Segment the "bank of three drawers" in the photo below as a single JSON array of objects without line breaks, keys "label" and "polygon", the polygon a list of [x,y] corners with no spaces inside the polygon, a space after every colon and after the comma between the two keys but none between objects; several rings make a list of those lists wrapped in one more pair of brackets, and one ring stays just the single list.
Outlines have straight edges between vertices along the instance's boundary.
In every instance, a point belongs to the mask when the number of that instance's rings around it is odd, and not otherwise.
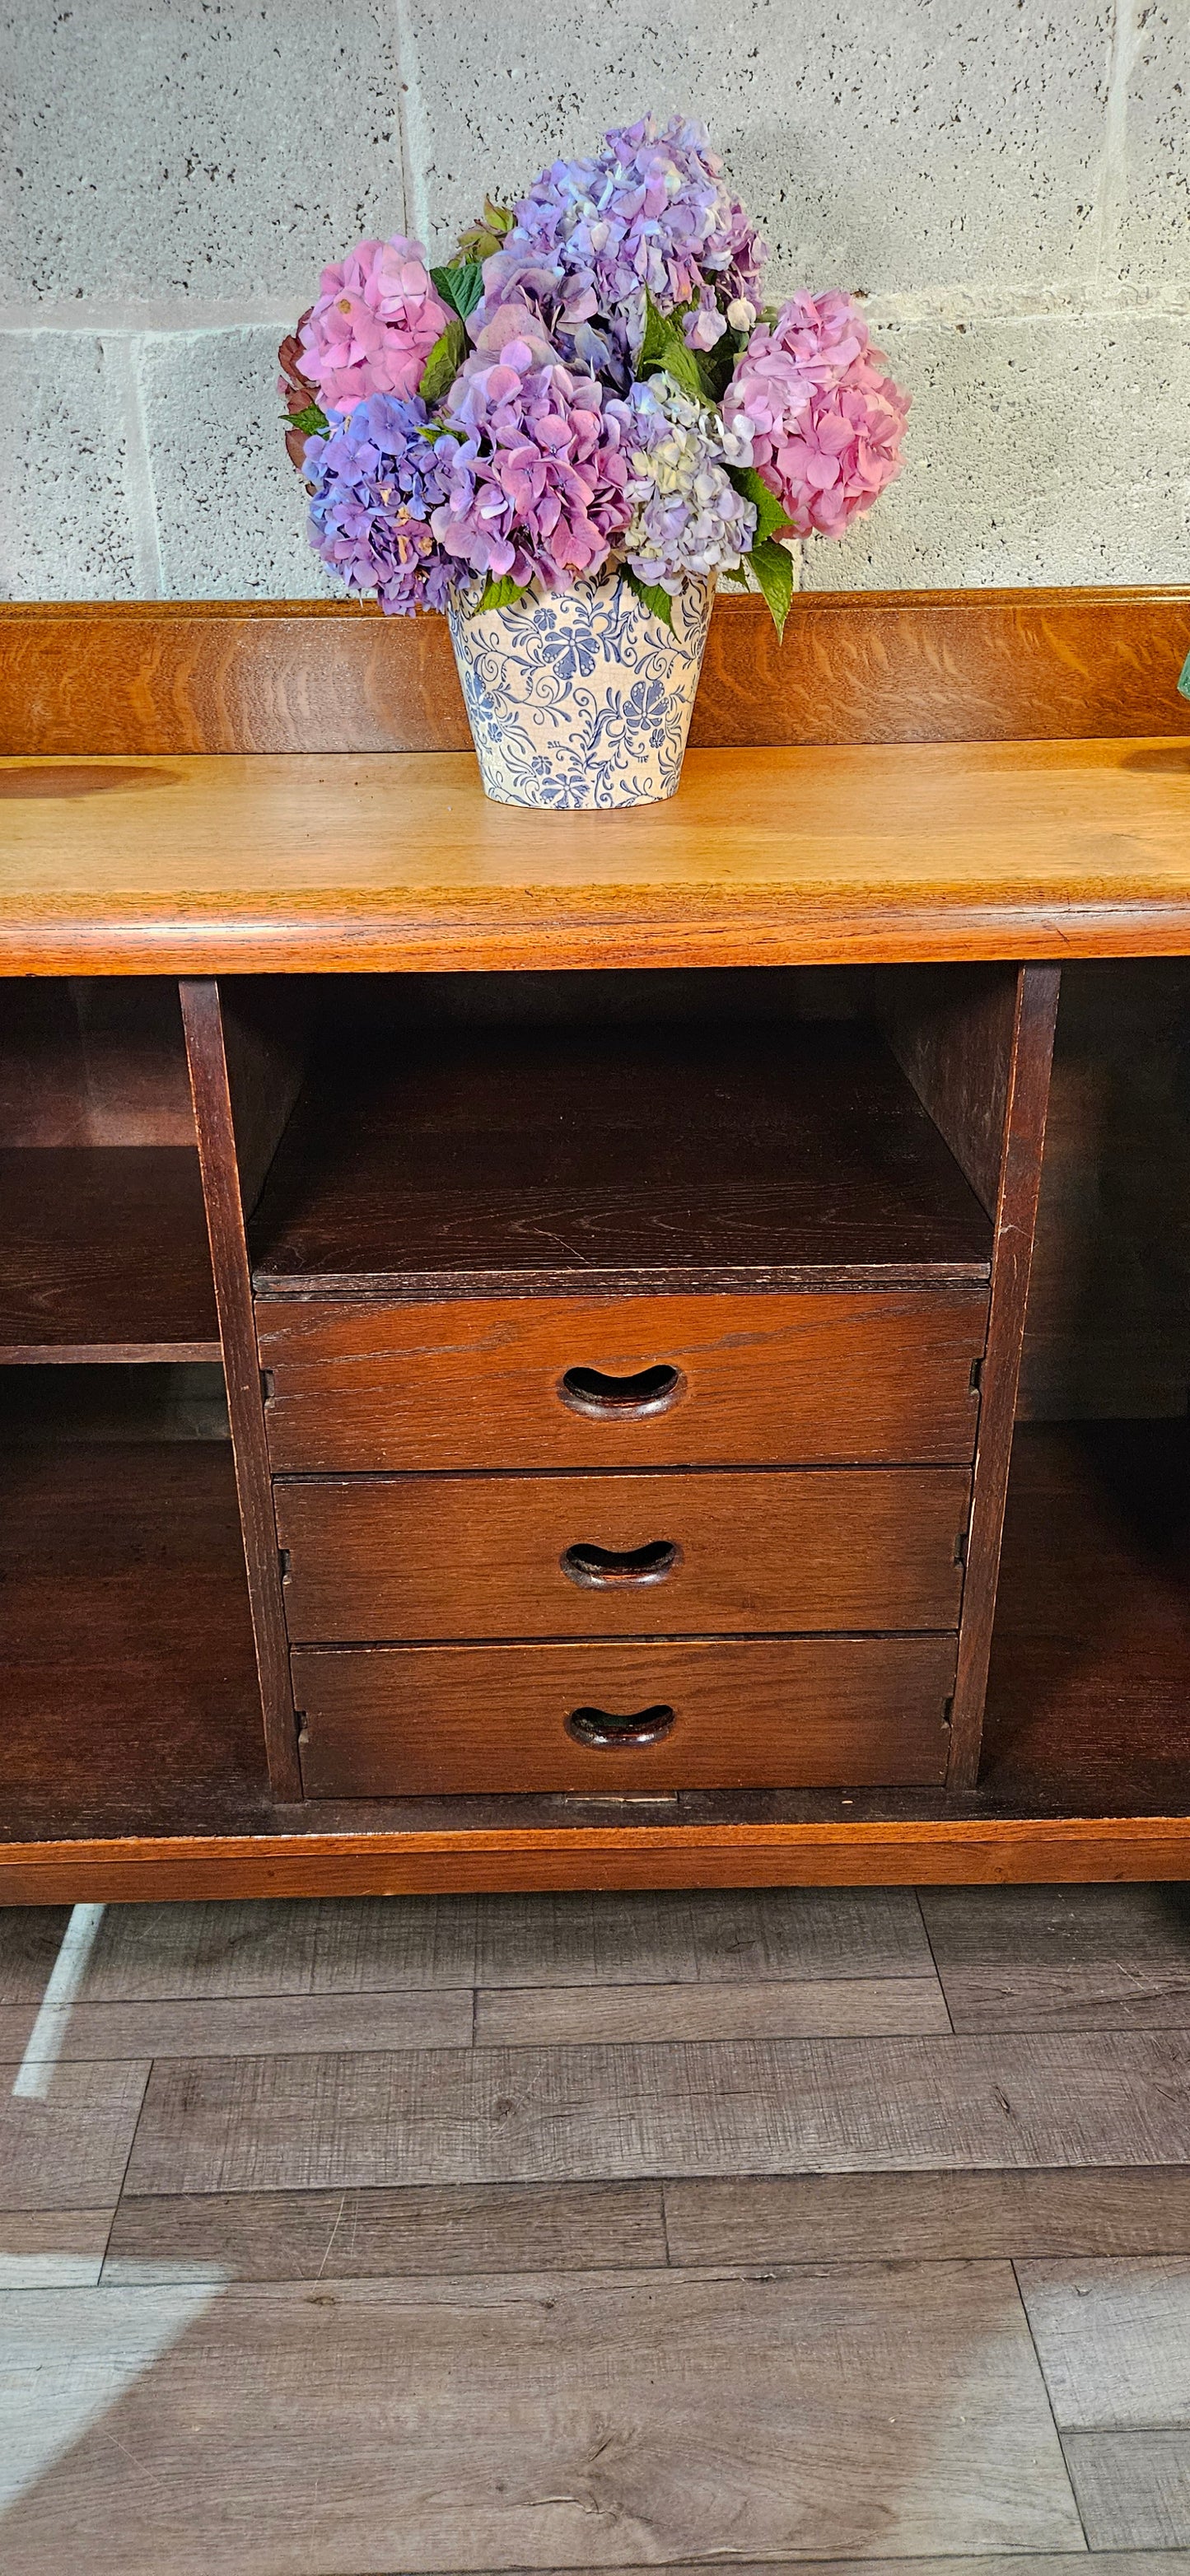
[{"label": "bank of three drawers", "polygon": [[987,1303],[987,1286],[726,1294],[459,1298],[401,1304],[330,1298],[258,1298],[257,1321],[305,1792],[312,1796],[544,1791],[596,1796],[703,1789],[941,1783],[945,1775]]}]

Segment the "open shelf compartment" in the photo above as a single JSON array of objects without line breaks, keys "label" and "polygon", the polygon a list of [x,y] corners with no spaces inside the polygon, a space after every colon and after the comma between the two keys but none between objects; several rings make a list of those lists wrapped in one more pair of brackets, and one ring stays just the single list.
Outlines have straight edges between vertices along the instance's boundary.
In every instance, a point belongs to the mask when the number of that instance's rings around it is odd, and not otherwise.
[{"label": "open shelf compartment", "polygon": [[165,981],[112,979],[8,988],[0,1001],[0,1364],[218,1361],[220,1345],[194,1120],[187,1081],[176,986]]},{"label": "open shelf compartment", "polygon": [[[806,986],[793,976],[653,978],[661,993],[640,997],[638,1017],[600,1017],[606,978],[516,978],[530,993],[520,1026],[497,1014],[490,978],[457,978],[441,996],[437,1021],[420,994],[410,1028],[400,987],[333,996],[300,1099],[249,1229],[254,1283],[258,1295],[406,1297],[679,1287],[687,1290],[837,1283],[979,1285],[990,1275],[991,1221],[871,1016],[856,1013],[856,985],[845,973]],[[728,988],[716,1012],[715,981]]]}]

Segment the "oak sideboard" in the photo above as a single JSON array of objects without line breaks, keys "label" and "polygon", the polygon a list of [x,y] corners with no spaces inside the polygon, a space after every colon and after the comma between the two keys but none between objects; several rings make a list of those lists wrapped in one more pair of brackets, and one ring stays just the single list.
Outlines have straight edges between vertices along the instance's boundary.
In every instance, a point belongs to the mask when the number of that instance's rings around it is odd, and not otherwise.
[{"label": "oak sideboard", "polygon": [[312,603],[23,606],[0,611],[0,1628],[0,1901],[529,1888],[1183,1877],[1190,1865],[1190,713],[1175,685],[1190,639],[1190,590],[803,595],[778,646],[759,600],[718,605],[680,794],[631,813],[524,812],[482,799],[443,625]]}]

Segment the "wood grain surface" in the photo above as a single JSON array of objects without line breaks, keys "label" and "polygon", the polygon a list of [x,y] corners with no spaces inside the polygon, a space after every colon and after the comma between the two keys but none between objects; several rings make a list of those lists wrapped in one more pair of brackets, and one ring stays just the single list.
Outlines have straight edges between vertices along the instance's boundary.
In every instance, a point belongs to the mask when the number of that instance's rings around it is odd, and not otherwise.
[{"label": "wood grain surface", "polygon": [[277,1798],[301,1798],[280,1578],[273,1517],[236,1138],[233,1069],[240,1063],[239,1025],[233,1001],[228,1014],[232,1043],[229,1051],[219,991],[212,979],[183,981],[181,1000],[220,1333],[269,1776]]},{"label": "wood grain surface", "polygon": [[218,1361],[220,1346],[197,1152],[192,1145],[0,1147],[0,1362],[131,1358]]},{"label": "wood grain surface", "polygon": [[[866,1782],[937,1783],[944,1779],[948,1746],[946,1710],[954,1679],[954,1638],[837,1638],[616,1646],[466,1647],[354,1650],[294,1649],[294,1695],[303,1714],[302,1773],[307,1795],[350,1797],[446,1790],[557,1790],[593,1796],[663,1789]],[[573,1738],[566,1720],[577,1709],[645,1712],[659,1704],[673,1709],[670,1730],[651,1743],[597,1749]]]},{"label": "wood grain surface", "polygon": [[1180,1416],[1190,1403],[1190,1126],[1186,1114],[1190,1068],[1190,960],[1074,964],[1063,971],[1018,1410],[1032,1419]]},{"label": "wood grain surface", "polygon": [[[692,731],[695,746],[1067,737],[1190,731],[1190,715],[1173,686],[1190,641],[1190,591],[1169,587],[801,593],[779,644],[762,600],[721,596],[716,603]],[[468,733],[444,619],[393,620],[357,603],[259,601],[21,604],[0,609],[0,747],[17,755],[466,749]]]},{"label": "wood grain surface", "polygon": [[194,1147],[195,1131],[175,980],[163,977],[7,981],[0,990],[0,1148],[134,1146]]},{"label": "wood grain surface", "polygon": [[1002,1042],[1001,1084],[1004,1108],[995,1204],[995,1234],[986,1354],[980,1376],[980,1404],[952,1722],[949,1786],[970,1788],[978,1777],[1035,1224],[1038,1203],[1059,982],[1058,970],[1025,966],[1017,976],[1013,1012]]},{"label": "wood grain surface", "polygon": [[688,1988],[607,1985],[600,1988],[555,1988],[476,1995],[475,2046],[569,2045],[626,2041],[636,2043],[853,2036],[937,2035],[951,2028],[940,1989],[930,1979],[825,1980],[814,1984],[704,1985]]},{"label": "wood grain surface", "polygon": [[566,2270],[656,2268],[667,2262],[662,2195],[658,2182],[610,2182],[545,2185],[413,2187],[381,2192],[311,2194],[259,2193],[128,2198],[120,2204],[111,2233],[105,2269],[107,2282],[209,2278],[324,2278],[329,2254],[337,2279],[383,2275],[538,2272],[545,2266]]},{"label": "wood grain surface", "polygon": [[665,2188],[665,2219],[672,2260],[683,2265],[829,2260],[845,2245],[874,2260],[946,2259],[960,2253],[976,2258],[1114,2256],[1190,2249],[1190,2167],[1113,2166],[1030,2170],[1002,2168],[961,2174],[908,2170],[890,2173],[670,2181]]},{"label": "wood grain surface", "polygon": [[633,2177],[1184,2163],[1190,2035],[1177,2032],[714,2041],[434,2051],[168,2062],[152,2071],[124,2186],[130,2194]]},{"label": "wood grain surface", "polygon": [[898,1821],[808,1819],[774,1825],[697,1823],[473,1827],[389,1826],[380,1820],[326,1831],[276,1832],[257,1808],[252,1831],[54,1835],[0,1844],[0,1903],[25,1906],[282,1895],[291,1897],[536,1890],[915,1886],[921,1884],[1182,1880],[1190,1873],[1190,1824],[1184,1816],[1118,1815],[1111,1817],[938,1814]]},{"label": "wood grain surface", "polygon": [[[1185,1567],[1186,1425],[1146,1423],[1069,1432],[1028,1425],[1017,1435],[983,1787],[965,1799],[921,1791],[701,1793],[646,1810],[490,1798],[312,1803],[279,1814],[270,1807],[230,1453],[219,1441],[74,1443],[8,1450],[0,1543],[7,1631],[0,1899],[34,1907],[111,1900],[130,1927],[146,1898],[425,1894],[437,1890],[827,1886],[841,1904],[849,1887],[1020,1881],[1183,1880],[1190,1875],[1187,1706],[1190,1600]],[[276,1937],[272,1990],[291,1991],[278,1961],[307,1974],[311,1915],[301,1903]],[[168,1910],[192,1947],[194,1917]],[[400,1908],[424,1943],[425,1924]]]},{"label": "wood grain surface", "polygon": [[[717,1016],[712,993],[697,1016],[662,1026],[456,1028],[449,1019],[411,1035],[402,1024],[401,997],[336,986],[321,1054],[280,1148],[250,1233],[256,1293],[397,1296],[829,1286],[982,1285],[990,1268],[992,1233],[986,1214],[879,1032],[863,1020],[822,1017],[785,1023]],[[357,1027],[370,1006],[380,1028]]]},{"label": "wood grain surface", "polygon": [[[972,1456],[977,1399],[971,1373],[985,1346],[986,1301],[982,1291],[962,1292],[568,1299],[494,1299],[380,1307],[362,1301],[256,1301],[260,1361],[270,1380],[265,1421],[274,1472],[435,1468],[612,1468],[690,1464],[960,1461]],[[620,1382],[661,1367],[677,1372],[676,1399],[668,1410],[632,1414],[623,1404],[588,1413],[563,1400],[562,1380],[577,1367]]]},{"label": "wood grain surface", "polygon": [[14,2089],[20,2057],[0,2069],[0,2170],[3,2174],[3,2204],[10,2209],[37,2211],[113,2206],[119,2193],[150,2072],[149,2060],[63,2066],[54,2073],[54,2116],[47,2117],[44,2099]]},{"label": "wood grain surface", "polygon": [[[283,1588],[290,1639],[296,1642],[668,1635],[723,1631],[945,1629],[957,1624],[970,1479],[964,1468],[854,1469],[791,1472],[734,1470],[589,1476],[427,1477],[276,1480],[277,1538],[288,1559]],[[560,1559],[574,1547],[592,1547],[614,1556],[665,1543],[680,1553],[658,1579],[596,1583],[568,1578]]]},{"label": "wood grain surface", "polygon": [[1167,1808],[1190,1779],[1190,1708],[1185,1681],[1190,1665],[1190,1424],[1182,1420],[1018,1426],[1014,1442],[985,1730],[982,1794],[995,1801],[1007,1775],[1034,1797],[1056,1764],[1071,1764],[1080,1781],[1077,1802],[1083,1812],[1126,1811],[1142,1800]]},{"label": "wood grain surface", "polygon": [[[1080,2550],[1082,2534],[1010,2265],[813,2266],[767,2282],[635,2271],[309,2283],[100,2287],[19,2305],[9,2329],[11,2375],[38,2398],[21,2409],[11,2467],[23,2489],[5,2513],[5,2552],[19,2576],[56,2576],[72,2562],[96,2576],[271,2576],[299,2542],[310,2576],[391,2566],[395,2529],[408,2567],[538,2569],[758,2560],[867,2546],[875,2527],[902,2561],[939,2551]],[[130,2458],[142,2464],[134,2515],[127,2506]],[[269,2423],[267,2484],[253,2429]]]},{"label": "wood grain surface", "polygon": [[1190,2027],[1190,1894],[1182,1888],[1153,1887],[1145,1890],[1026,1889],[1000,1892],[991,1898],[978,1890],[957,1901],[948,1891],[929,1891],[923,1900],[927,1924],[955,2028],[965,2030]]},{"label": "wood grain surface", "polygon": [[1161,2553],[1160,2568],[1170,2565],[1167,2553],[1190,2550],[1190,2431],[1161,2427],[1146,2430],[1067,2434],[1063,2448],[1089,2547],[1097,2553],[1115,2550]]},{"label": "wood grain surface", "polygon": [[675,799],[613,815],[527,812],[486,802],[470,754],[187,756],[104,763],[4,763],[0,970],[9,974],[408,971],[449,968],[637,967],[1179,954],[1190,946],[1190,745],[1183,739],[911,744],[691,752]]}]

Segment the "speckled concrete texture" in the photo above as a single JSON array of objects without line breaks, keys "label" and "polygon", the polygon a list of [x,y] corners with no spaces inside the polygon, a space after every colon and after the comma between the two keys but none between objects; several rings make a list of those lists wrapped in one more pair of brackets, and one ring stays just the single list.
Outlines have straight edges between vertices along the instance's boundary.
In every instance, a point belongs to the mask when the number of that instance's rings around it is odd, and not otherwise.
[{"label": "speckled concrete texture", "polygon": [[174,338],[161,334],[140,344],[140,373],[146,430],[153,470],[164,596],[207,598],[343,596],[342,589],[311,552],[305,538],[303,488],[287,456],[278,425],[281,407],[276,392],[276,331],[260,327]]},{"label": "speckled concrete texture", "polygon": [[843,284],[866,294],[877,333],[914,398],[904,479],[845,541],[805,549],[807,587],[1177,579],[1190,568],[1190,142],[1190,0],[791,0],[563,0],[549,13],[520,0],[336,0],[15,0],[0,0],[0,323],[5,335],[11,491],[0,524],[0,593],[7,596],[316,595],[332,587],[305,547],[301,491],[280,445],[274,350],[331,258],[366,230],[420,229],[439,252],[488,187],[514,193],[548,159],[651,105],[703,114],[774,249],[776,286]]},{"label": "speckled concrete texture", "polygon": [[1123,279],[1141,289],[1148,283],[1168,283],[1186,290],[1190,260],[1190,12],[1186,0],[1168,0],[1168,5],[1140,8],[1128,69],[1126,108],[1126,145],[1118,201],[1118,240],[1113,244]]},{"label": "speckled concrete texture", "polygon": [[1190,386],[1190,316],[1120,314],[1110,319],[993,319],[888,328],[881,334],[895,374],[914,389],[904,476],[842,540],[821,541],[804,548],[803,587],[840,589],[1160,581],[1187,577],[1190,474],[1187,397]]},{"label": "speckled concrete texture", "polygon": [[369,229],[400,230],[404,204],[397,46],[389,0],[215,0],[16,0],[0,16],[12,69],[6,158],[11,199],[0,236],[0,296],[60,303],[98,298],[161,306],[261,298],[265,308],[304,297],[320,266]]},{"label": "speckled concrete texture", "polygon": [[139,560],[130,499],[124,385],[110,353],[93,334],[0,333],[0,430],[7,460],[0,545],[9,596],[133,598],[152,586],[152,568]]},{"label": "speckled concrete texture", "polygon": [[1094,258],[1094,198],[1103,142],[1111,52],[1110,0],[1043,1],[897,0],[879,9],[858,0],[740,0],[723,16],[709,4],[657,12],[646,0],[566,9],[550,29],[527,0],[484,11],[462,0],[405,0],[403,66],[407,80],[413,200],[420,223],[447,231],[473,207],[491,173],[513,188],[525,166],[585,146],[604,123],[630,115],[639,99],[704,115],[774,253],[779,284],[904,289],[1025,285],[1086,278]]}]

